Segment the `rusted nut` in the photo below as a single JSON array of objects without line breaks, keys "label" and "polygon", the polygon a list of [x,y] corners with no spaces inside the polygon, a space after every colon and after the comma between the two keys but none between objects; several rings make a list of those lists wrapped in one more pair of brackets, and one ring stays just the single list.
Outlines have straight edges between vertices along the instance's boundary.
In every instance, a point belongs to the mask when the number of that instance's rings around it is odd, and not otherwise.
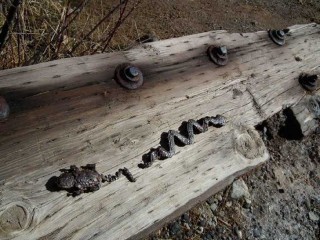
[{"label": "rusted nut", "polygon": [[318,81],[318,76],[314,74],[315,75],[305,74],[307,73],[302,73],[299,77],[299,82],[304,89],[308,91],[315,91],[317,89]]},{"label": "rusted nut", "polygon": [[228,55],[227,48],[224,46],[211,46],[207,49],[207,53],[211,61],[212,61],[216,64],[220,66],[223,66],[227,64],[228,62]]},{"label": "rusted nut", "polygon": [[0,96],[0,121],[6,120],[8,118],[10,111],[10,109],[8,104],[5,99],[6,98],[4,98]]},{"label": "rusted nut", "polygon": [[269,30],[268,32],[269,36],[273,42],[280,46],[283,46],[285,43],[285,37],[288,32],[289,32],[288,29],[284,29],[286,30]]},{"label": "rusted nut", "polygon": [[140,69],[135,66],[128,63],[124,63],[117,66],[117,67],[115,71],[115,75],[114,77],[117,83],[121,86],[127,89],[133,90],[139,88],[143,83],[143,74]]}]

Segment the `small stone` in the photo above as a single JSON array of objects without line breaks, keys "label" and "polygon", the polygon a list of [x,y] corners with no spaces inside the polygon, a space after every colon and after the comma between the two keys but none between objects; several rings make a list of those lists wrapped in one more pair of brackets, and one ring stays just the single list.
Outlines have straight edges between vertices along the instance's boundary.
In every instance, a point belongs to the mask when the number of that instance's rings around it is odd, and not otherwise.
[{"label": "small stone", "polygon": [[215,222],[210,220],[209,222],[208,220],[208,225],[211,227],[215,227],[216,225],[216,223]]},{"label": "small stone", "polygon": [[207,198],[207,203],[210,205],[214,203],[218,204],[216,203],[218,203],[218,199],[214,196],[211,196],[208,200]]},{"label": "small stone", "polygon": [[246,184],[242,179],[239,179],[234,182],[233,182],[232,186],[231,197],[233,199],[240,199],[244,197],[250,199],[251,199],[251,194],[250,196],[249,190]]},{"label": "small stone", "polygon": [[193,234],[194,233],[190,230],[186,232],[186,236],[189,237],[191,237]]},{"label": "small stone", "polygon": [[182,222],[190,223],[188,222],[190,222],[190,218],[188,214],[186,213],[184,213],[181,217]]},{"label": "small stone", "polygon": [[310,220],[317,222],[318,222],[320,218],[319,219],[319,214],[318,216],[315,212],[311,211],[310,210],[309,215]]},{"label": "small stone", "polygon": [[243,207],[247,209],[249,209],[251,207],[252,201],[249,199],[245,198],[245,201]]},{"label": "small stone", "polygon": [[190,230],[191,229],[188,223],[184,223],[183,226],[188,230]]},{"label": "small stone", "polygon": [[226,203],[226,207],[228,207],[228,208],[232,206],[232,202],[230,201]]},{"label": "small stone", "polygon": [[253,236],[257,238],[261,236],[261,231],[260,230],[256,228],[256,229],[253,230]]},{"label": "small stone", "polygon": [[204,228],[202,227],[198,227],[198,229],[196,230],[198,234],[202,234],[204,230]]},{"label": "small stone", "polygon": [[211,234],[209,233],[206,234],[204,239],[211,240],[213,239]]},{"label": "small stone", "polygon": [[198,226],[200,226],[204,227],[206,225],[206,221],[203,219],[204,220],[200,220],[198,223]]},{"label": "small stone", "polygon": [[215,225],[217,225],[218,221],[216,216],[214,216],[213,215],[212,220]]},{"label": "small stone", "polygon": [[309,198],[306,198],[305,203],[308,210],[312,209],[311,208],[311,204]]},{"label": "small stone", "polygon": [[217,195],[217,200],[221,202],[223,199],[221,195],[219,195],[221,194]]},{"label": "small stone", "polygon": [[175,235],[179,232],[181,231],[180,225],[176,222],[172,224],[171,223],[169,228],[170,230],[170,235]]},{"label": "small stone", "polygon": [[214,203],[213,202],[210,206],[212,212],[216,211],[218,207],[218,205]]},{"label": "small stone", "polygon": [[236,232],[238,238],[241,239],[243,238],[243,234],[241,230],[237,229]]}]

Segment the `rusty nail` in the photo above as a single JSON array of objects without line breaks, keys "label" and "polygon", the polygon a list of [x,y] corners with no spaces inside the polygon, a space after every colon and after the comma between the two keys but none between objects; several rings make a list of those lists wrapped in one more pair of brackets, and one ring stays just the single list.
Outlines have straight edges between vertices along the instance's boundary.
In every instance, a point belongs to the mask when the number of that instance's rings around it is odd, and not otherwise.
[{"label": "rusty nail", "polygon": [[4,100],[6,99],[0,96],[0,121],[6,120],[8,118],[10,111],[9,105],[8,104],[6,100]]},{"label": "rusty nail", "polygon": [[117,66],[117,67],[115,71],[115,75],[114,77],[117,83],[121,86],[127,89],[133,90],[139,88],[143,83],[143,75],[140,69],[133,65],[128,63],[124,63]]},{"label": "rusty nail", "polygon": [[285,43],[285,36],[287,35],[288,31],[287,29],[283,30],[269,30],[268,32],[269,36],[273,42],[280,46],[283,46]]},{"label": "rusty nail", "polygon": [[228,54],[226,46],[211,46],[207,49],[207,53],[211,61],[212,61],[216,64],[220,66],[223,66],[227,64],[228,62]]},{"label": "rusty nail", "polygon": [[302,73],[299,77],[299,82],[304,89],[308,91],[313,91],[317,89],[318,76],[314,74],[312,75],[304,73]]}]

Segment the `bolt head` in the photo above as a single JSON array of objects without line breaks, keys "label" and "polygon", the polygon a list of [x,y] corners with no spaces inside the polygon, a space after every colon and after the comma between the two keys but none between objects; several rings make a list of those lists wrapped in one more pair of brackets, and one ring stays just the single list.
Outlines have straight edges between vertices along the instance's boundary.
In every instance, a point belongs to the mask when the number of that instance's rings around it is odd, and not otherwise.
[{"label": "bolt head", "polygon": [[285,43],[285,35],[286,35],[284,31],[282,30],[269,30],[268,32],[269,36],[273,42],[280,46],[283,46]]},{"label": "bolt head", "polygon": [[124,88],[131,90],[136,89],[142,86],[143,84],[144,79],[143,78],[143,74],[141,70],[133,65],[129,63],[125,63],[118,65],[115,70],[115,73],[114,78],[117,83]]},{"label": "bolt head", "polygon": [[217,51],[218,49],[218,54],[223,55],[227,55],[227,50],[226,46],[222,46],[218,47]]},{"label": "bolt head", "polygon": [[285,37],[285,32],[283,30],[279,30],[276,32],[278,36],[282,39]]},{"label": "bolt head", "polygon": [[139,71],[136,67],[130,66],[132,67],[128,67],[125,71],[125,73],[128,78],[134,78],[138,76],[139,75]]}]

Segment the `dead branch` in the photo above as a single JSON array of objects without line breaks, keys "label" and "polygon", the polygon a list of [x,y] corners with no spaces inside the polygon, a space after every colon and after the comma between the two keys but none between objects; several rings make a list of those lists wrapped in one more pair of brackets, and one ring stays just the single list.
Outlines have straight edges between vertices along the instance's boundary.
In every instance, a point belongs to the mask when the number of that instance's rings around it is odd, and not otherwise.
[{"label": "dead branch", "polygon": [[13,0],[13,2],[12,2],[7,15],[6,20],[3,26],[2,27],[0,35],[0,53],[4,47],[10,28],[12,24],[18,8],[19,6],[22,2],[22,0]]}]

